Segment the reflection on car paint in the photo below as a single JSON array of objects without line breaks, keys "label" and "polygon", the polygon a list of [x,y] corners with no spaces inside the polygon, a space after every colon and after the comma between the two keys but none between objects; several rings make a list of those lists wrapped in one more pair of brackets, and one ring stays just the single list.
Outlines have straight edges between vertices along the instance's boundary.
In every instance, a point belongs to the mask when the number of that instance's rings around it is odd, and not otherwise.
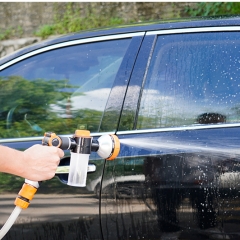
[{"label": "reflection on car paint", "polygon": [[[239,140],[236,140],[239,130],[235,128],[224,129],[219,127],[218,129],[197,130],[170,132],[163,132],[152,134],[137,133],[128,135],[119,135],[122,146],[121,154],[115,163],[106,163],[103,184],[110,184],[102,193],[102,223],[110,227],[104,229],[104,234],[111,239],[115,236],[120,239],[135,239],[143,237],[150,239],[164,239],[173,236],[177,239],[192,239],[192,237],[201,235],[203,239],[220,239],[224,237],[233,239],[237,239],[240,233],[233,223],[238,219],[238,207],[240,207],[239,195],[240,189],[240,161]],[[114,222],[118,222],[118,233],[115,232]],[[123,174],[126,179],[122,181],[117,181]],[[225,142],[221,141],[226,135]],[[112,183],[110,179],[116,180]]]}]

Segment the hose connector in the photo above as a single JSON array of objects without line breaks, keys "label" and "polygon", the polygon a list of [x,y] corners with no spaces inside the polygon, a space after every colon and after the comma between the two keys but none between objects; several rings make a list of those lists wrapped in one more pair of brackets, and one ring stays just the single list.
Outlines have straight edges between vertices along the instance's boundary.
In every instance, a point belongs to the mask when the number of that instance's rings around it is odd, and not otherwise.
[{"label": "hose connector", "polygon": [[28,207],[29,205],[31,200],[32,200],[35,194],[36,193],[39,186],[38,182],[36,182],[30,181],[26,179],[25,182],[22,187],[18,194],[17,198],[15,200],[14,204],[19,207],[23,209],[29,208]]}]

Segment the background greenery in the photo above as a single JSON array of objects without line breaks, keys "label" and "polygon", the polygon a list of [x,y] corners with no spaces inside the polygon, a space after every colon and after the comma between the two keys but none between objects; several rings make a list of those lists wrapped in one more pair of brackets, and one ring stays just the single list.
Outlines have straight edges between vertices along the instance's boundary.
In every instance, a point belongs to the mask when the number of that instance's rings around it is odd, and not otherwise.
[{"label": "background greenery", "polygon": [[[65,3],[65,8],[56,8],[53,12],[53,22],[41,25],[41,20],[39,26],[31,35],[36,36],[43,38],[44,39],[52,35],[56,35],[69,33],[86,30],[119,25],[152,20],[166,20],[167,18],[200,17],[226,15],[235,15],[240,14],[240,2],[207,2],[187,3],[179,8],[179,3],[173,2],[168,4],[172,10],[172,15],[167,15],[155,13],[155,15],[150,16],[147,7],[147,3],[141,7],[147,9],[141,9],[143,14],[138,16],[138,18],[131,16],[127,18],[121,17],[122,15],[117,13],[120,11],[124,11],[117,2],[112,2],[112,7],[117,10],[112,13],[111,16],[104,11],[104,6],[97,4],[93,7],[85,6],[84,9],[85,14],[83,16],[81,7],[75,3],[71,2]],[[22,37],[26,29],[19,23],[18,27],[7,26],[5,29],[0,29],[0,40],[3,40]],[[159,17],[152,17],[154,16],[161,16]],[[161,4],[160,2],[155,4]],[[0,7],[4,5],[1,4]]]},{"label": "background greenery", "polygon": [[112,26],[122,24],[125,22],[122,18],[114,17],[110,17],[110,19],[107,15],[103,15],[97,16],[94,11],[88,12],[87,17],[81,17],[80,10],[80,8],[76,8],[73,4],[74,3],[68,3],[65,13],[63,15],[57,14],[54,17],[54,23],[50,25],[45,25],[41,27],[34,33],[35,35],[40,37],[45,38],[51,35],[63,34],[80,31],[90,29],[98,28],[108,26]]},{"label": "background greenery", "polygon": [[[121,18],[115,17],[108,18],[105,14],[97,18],[94,12],[88,14],[88,16],[84,18],[80,18],[80,9],[73,8],[72,3],[68,3],[67,10],[61,19],[58,14],[55,17],[55,23],[51,25],[46,25],[42,26],[39,30],[35,32],[35,35],[43,38],[43,39],[51,35],[68,33],[97,28],[116,25],[133,23],[135,19],[131,19],[127,21]],[[184,12],[189,17],[209,16],[228,15],[235,15],[240,13],[240,2],[201,2],[197,3],[195,7],[189,6],[185,7]],[[142,19],[143,22],[147,19]],[[153,20],[159,20],[157,19],[150,19]]]},{"label": "background greenery", "polygon": [[201,3],[197,3],[196,7],[186,7],[185,12],[190,15],[189,16],[193,17],[198,16],[208,16],[235,15],[240,14],[240,2],[199,2]]}]

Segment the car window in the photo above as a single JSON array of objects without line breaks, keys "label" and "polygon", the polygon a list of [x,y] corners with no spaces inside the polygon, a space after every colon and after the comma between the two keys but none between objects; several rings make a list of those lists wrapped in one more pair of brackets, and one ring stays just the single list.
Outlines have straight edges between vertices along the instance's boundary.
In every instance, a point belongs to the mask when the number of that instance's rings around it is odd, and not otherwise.
[{"label": "car window", "polygon": [[46,131],[53,131],[59,134],[71,134],[77,129],[87,129],[91,131],[98,132],[105,107],[114,80],[131,39],[121,39],[70,46],[56,49],[33,56],[19,62],[5,69],[0,72],[0,138],[18,137],[41,136]]},{"label": "car window", "polygon": [[145,81],[140,104],[137,125],[137,129],[156,128],[173,127],[204,124],[215,124],[240,122],[240,48],[239,33],[234,32],[201,33],[159,36],[154,49]]}]

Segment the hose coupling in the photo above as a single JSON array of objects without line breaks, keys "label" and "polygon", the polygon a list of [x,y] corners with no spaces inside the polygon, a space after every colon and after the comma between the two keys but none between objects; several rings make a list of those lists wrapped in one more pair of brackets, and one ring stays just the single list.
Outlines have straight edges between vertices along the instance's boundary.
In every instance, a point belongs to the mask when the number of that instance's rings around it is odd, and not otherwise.
[{"label": "hose coupling", "polygon": [[29,205],[31,200],[32,200],[35,194],[36,193],[39,186],[38,182],[28,181],[30,180],[25,179],[25,183],[23,185],[16,198],[14,203],[15,205],[20,207],[20,208],[24,209],[28,208]]}]

